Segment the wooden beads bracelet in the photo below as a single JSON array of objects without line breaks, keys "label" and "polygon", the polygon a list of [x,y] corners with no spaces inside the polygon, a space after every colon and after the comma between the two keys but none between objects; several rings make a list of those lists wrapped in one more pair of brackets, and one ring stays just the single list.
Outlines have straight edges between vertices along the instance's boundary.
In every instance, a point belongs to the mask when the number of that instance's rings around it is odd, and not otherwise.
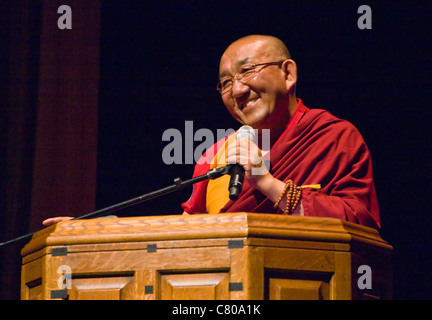
[{"label": "wooden beads bracelet", "polygon": [[277,208],[285,195],[286,195],[286,204],[284,214],[291,215],[294,211],[300,201],[301,197],[302,189],[307,188],[320,189],[321,186],[318,184],[312,185],[296,186],[291,179],[290,179],[285,182],[285,186],[282,193],[277,201],[274,205],[274,208]]}]

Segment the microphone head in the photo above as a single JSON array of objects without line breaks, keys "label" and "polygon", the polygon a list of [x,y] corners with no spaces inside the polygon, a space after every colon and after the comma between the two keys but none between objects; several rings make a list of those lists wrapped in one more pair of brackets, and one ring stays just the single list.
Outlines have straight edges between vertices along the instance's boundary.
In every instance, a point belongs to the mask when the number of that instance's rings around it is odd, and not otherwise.
[{"label": "microphone head", "polygon": [[255,131],[252,127],[248,125],[243,125],[245,126],[240,127],[236,134],[236,139],[245,138],[250,139],[248,140],[254,141],[255,135]]}]

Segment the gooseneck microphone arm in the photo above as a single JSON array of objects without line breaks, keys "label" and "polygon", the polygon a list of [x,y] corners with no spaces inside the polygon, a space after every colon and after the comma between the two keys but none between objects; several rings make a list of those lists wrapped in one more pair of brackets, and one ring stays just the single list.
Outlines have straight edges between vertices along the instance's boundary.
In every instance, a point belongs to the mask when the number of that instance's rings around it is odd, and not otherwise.
[{"label": "gooseneck microphone arm", "polygon": [[192,185],[199,182],[209,179],[215,179],[228,173],[230,169],[229,165],[224,167],[219,167],[212,170],[203,175],[184,181],[179,178],[174,179],[175,184],[140,196],[94,212],[89,213],[79,217],[73,219],[73,220],[93,218],[102,216],[125,208],[134,205],[156,198],[169,193],[183,189]]},{"label": "gooseneck microphone arm", "polygon": [[[185,181],[183,181],[179,178],[174,179],[174,185],[169,186],[143,195],[105,208],[89,213],[79,217],[73,218],[72,220],[86,219],[100,217],[143,202],[156,198],[169,193],[183,189],[192,185],[199,182],[209,179],[215,179],[229,173],[231,169],[231,164],[223,167],[219,167],[211,170],[205,174]],[[37,231],[16,238],[2,243],[0,243],[0,248],[7,245],[29,238],[37,232]]]}]

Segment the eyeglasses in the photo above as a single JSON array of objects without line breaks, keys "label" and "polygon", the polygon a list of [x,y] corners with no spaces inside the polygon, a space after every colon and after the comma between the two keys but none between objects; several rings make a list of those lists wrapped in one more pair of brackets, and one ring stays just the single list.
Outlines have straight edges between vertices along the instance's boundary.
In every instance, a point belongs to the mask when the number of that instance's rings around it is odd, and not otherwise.
[{"label": "eyeglasses", "polygon": [[[267,66],[273,65],[277,65],[281,66],[284,61],[278,61],[276,62],[271,62],[256,64],[246,65],[242,66],[241,71],[233,76],[235,77],[227,77],[220,80],[217,85],[217,90],[222,94],[224,94],[232,89],[235,78],[242,83],[245,84],[259,72]],[[260,66],[263,67],[258,70],[256,68]]]}]

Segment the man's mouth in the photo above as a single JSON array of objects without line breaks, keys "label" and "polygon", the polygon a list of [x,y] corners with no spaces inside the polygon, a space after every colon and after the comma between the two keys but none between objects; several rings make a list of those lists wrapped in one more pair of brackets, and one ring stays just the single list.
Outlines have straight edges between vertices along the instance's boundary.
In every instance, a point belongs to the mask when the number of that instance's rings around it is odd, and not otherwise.
[{"label": "man's mouth", "polygon": [[248,101],[240,106],[240,110],[242,111],[247,108],[253,105],[258,99],[259,98],[254,98],[256,99],[252,99]]}]

